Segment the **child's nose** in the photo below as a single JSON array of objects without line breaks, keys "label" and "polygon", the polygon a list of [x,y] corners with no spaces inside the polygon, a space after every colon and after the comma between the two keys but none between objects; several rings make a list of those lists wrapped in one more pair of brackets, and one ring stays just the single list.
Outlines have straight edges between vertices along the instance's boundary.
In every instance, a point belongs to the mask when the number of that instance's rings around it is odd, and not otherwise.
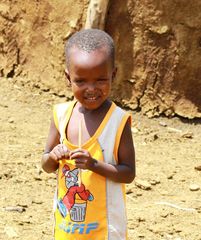
[{"label": "child's nose", "polygon": [[94,91],[96,87],[96,84],[94,83],[88,83],[87,88],[88,91]]}]

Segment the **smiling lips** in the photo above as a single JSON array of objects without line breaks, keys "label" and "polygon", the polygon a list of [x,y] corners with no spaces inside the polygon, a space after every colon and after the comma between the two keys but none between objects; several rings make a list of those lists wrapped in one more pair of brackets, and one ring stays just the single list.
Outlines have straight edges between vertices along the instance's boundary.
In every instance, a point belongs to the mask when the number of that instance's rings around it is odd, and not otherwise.
[{"label": "smiling lips", "polygon": [[98,97],[85,97],[85,99],[90,101],[94,101],[98,99]]},{"label": "smiling lips", "polygon": [[87,95],[83,97],[85,98],[83,99],[90,101],[96,101],[99,97],[99,95]]}]

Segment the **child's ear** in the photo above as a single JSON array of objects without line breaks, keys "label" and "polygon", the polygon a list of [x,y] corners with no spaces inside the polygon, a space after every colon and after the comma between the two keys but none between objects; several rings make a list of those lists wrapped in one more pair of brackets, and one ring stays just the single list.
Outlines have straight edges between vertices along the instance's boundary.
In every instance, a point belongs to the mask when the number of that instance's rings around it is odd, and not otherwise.
[{"label": "child's ear", "polygon": [[68,69],[66,67],[65,72],[65,74],[67,81],[68,86],[71,86],[71,81]]},{"label": "child's ear", "polygon": [[117,72],[117,67],[114,67],[112,74],[112,80],[114,80],[116,76]]}]

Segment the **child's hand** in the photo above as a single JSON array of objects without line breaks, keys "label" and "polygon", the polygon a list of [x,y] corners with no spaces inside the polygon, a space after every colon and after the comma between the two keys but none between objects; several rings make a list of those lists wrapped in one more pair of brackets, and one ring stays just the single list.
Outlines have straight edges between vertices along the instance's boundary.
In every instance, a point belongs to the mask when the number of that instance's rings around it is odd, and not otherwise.
[{"label": "child's hand", "polygon": [[67,148],[64,144],[57,144],[59,145],[55,146],[49,154],[49,157],[55,161],[59,161],[60,160],[69,158],[69,152]]},{"label": "child's hand", "polygon": [[69,151],[69,155],[70,159],[74,159],[75,161],[75,165],[77,168],[84,169],[90,169],[90,168],[94,163],[94,159],[93,159],[88,151],[84,149],[76,149],[74,150],[70,152]]}]

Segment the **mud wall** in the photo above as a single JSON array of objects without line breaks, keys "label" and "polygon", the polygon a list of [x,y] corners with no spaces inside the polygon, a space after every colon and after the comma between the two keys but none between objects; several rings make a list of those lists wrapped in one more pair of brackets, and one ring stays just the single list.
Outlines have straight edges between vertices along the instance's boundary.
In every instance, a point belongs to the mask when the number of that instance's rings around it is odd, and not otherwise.
[{"label": "mud wall", "polygon": [[[162,114],[169,116],[177,115],[190,118],[201,117],[201,22],[201,2],[197,0],[192,1],[182,0],[124,0],[111,0],[106,26],[106,30],[114,38],[117,49],[117,58],[118,74],[114,84],[112,95],[115,100],[123,105],[132,109],[139,109],[150,117]],[[71,97],[70,93],[66,88],[64,73],[64,65],[63,44],[70,34],[83,27],[85,20],[88,0],[77,0],[25,1],[13,1],[3,0],[0,4],[0,76],[14,78],[31,88],[36,87],[44,90]]]},{"label": "mud wall", "polygon": [[70,34],[80,29],[85,21],[85,13],[87,9],[87,1],[83,0],[50,0],[35,0],[27,1],[3,0],[0,4],[0,75],[6,77],[14,78],[30,88],[35,87],[39,88],[45,91],[51,91],[59,95],[65,94],[66,84],[64,74],[64,43]]}]

